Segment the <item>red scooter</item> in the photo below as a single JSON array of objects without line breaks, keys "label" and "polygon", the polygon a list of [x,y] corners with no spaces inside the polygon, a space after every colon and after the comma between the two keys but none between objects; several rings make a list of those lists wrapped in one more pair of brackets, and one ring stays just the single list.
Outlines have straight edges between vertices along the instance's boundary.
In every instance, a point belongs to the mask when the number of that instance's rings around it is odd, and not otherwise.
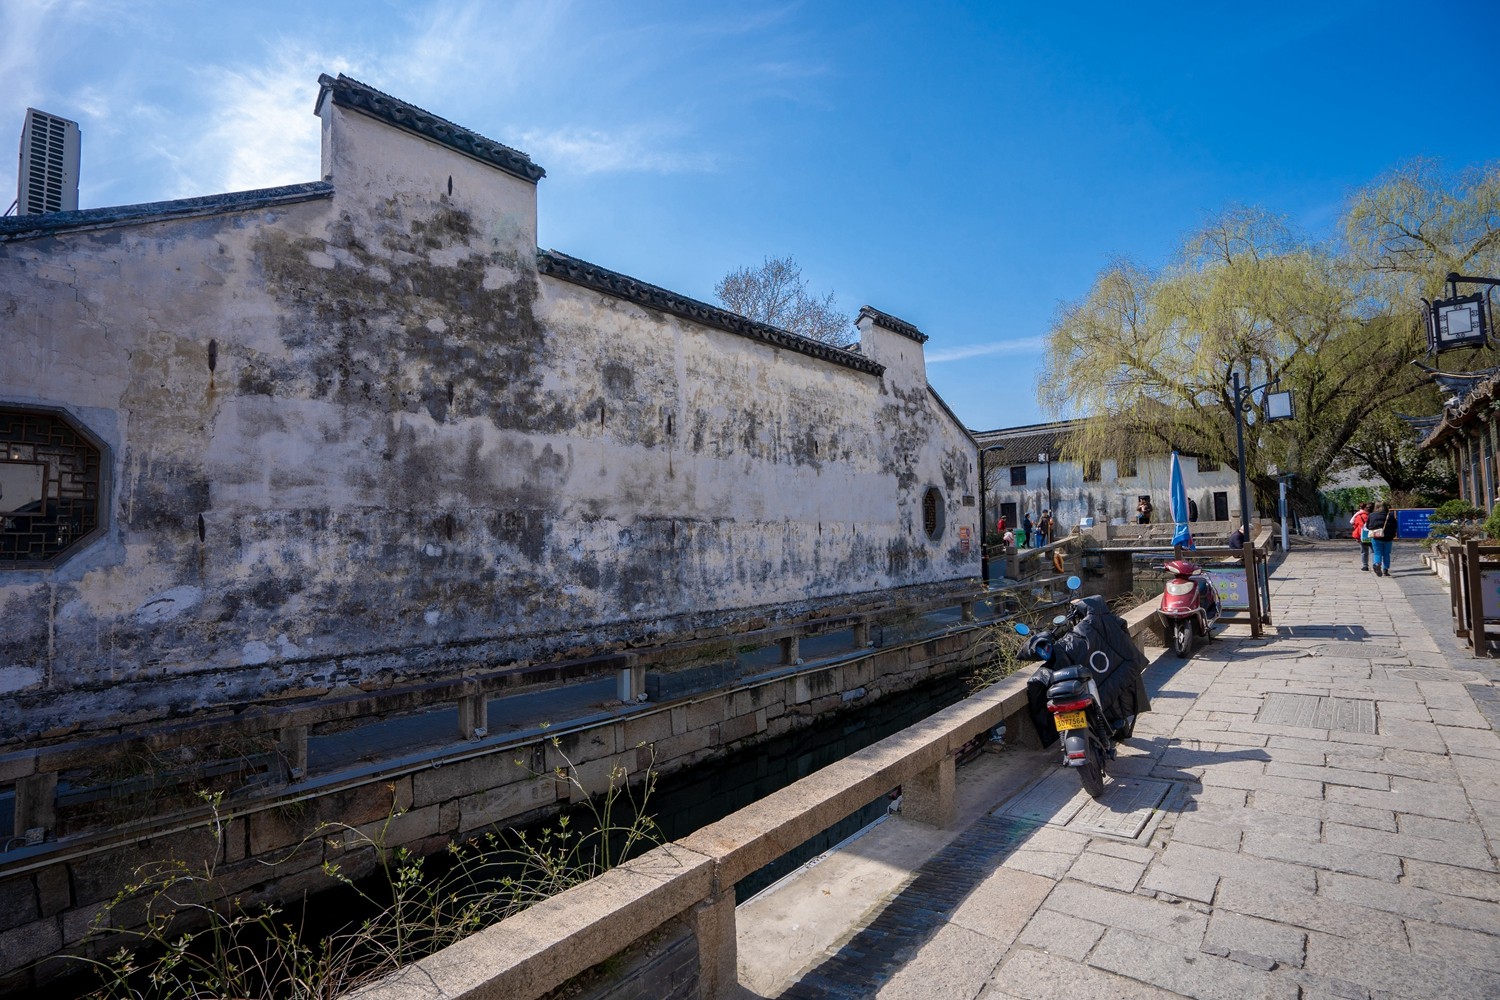
[{"label": "red scooter", "polygon": [[1163,568],[1173,576],[1166,582],[1158,612],[1162,618],[1174,654],[1184,658],[1190,655],[1196,634],[1209,638],[1213,626],[1221,615],[1222,608],[1216,589],[1196,564],[1180,559],[1166,561]]}]

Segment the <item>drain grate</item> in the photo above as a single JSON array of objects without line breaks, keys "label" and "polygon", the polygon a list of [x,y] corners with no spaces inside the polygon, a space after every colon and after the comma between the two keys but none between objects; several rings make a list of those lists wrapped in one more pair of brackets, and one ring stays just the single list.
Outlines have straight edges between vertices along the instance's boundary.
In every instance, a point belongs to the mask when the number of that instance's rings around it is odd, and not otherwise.
[{"label": "drain grate", "polygon": [[1083,791],[1074,770],[1063,768],[1049,773],[994,810],[991,815],[1060,827],[1090,836],[1101,836],[1125,840],[1144,840],[1160,821],[1162,805],[1178,787],[1177,783],[1128,775],[1109,779],[1103,796],[1095,801]]},{"label": "drain grate", "polygon": [[1267,693],[1256,721],[1262,724],[1317,729],[1327,729],[1372,734],[1377,733],[1375,702],[1367,700],[1282,693]]}]

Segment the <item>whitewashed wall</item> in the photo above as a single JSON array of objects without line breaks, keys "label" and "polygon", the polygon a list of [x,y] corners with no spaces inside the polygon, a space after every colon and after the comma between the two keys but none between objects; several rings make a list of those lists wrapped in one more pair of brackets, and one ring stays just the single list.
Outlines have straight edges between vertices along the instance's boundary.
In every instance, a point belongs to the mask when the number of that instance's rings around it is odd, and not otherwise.
[{"label": "whitewashed wall", "polygon": [[[978,576],[978,547],[962,545],[957,527],[978,521],[962,499],[977,492],[974,443],[928,393],[919,342],[865,321],[863,353],[888,367],[879,376],[703,325],[537,272],[535,185],[418,135],[323,101],[324,163],[333,194],[289,204],[75,229],[0,242],[0,403],[62,406],[109,445],[114,475],[106,537],[54,569],[0,569],[0,732],[11,737],[173,715],[280,695],[402,682],[724,618],[747,606],[798,606],[821,598]],[[922,529],[922,494],[939,489],[946,528],[935,541]]]}]

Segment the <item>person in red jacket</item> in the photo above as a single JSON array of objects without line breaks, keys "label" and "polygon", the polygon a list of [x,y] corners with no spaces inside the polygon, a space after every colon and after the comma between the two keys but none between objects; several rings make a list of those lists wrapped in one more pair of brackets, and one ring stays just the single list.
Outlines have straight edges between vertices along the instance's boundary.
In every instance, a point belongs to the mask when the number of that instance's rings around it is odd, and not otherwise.
[{"label": "person in red jacket", "polygon": [[1360,541],[1361,555],[1361,568],[1364,572],[1370,569],[1371,544],[1369,537],[1365,535],[1364,530],[1367,525],[1372,504],[1367,503],[1360,506],[1351,519],[1352,530],[1351,537]]}]

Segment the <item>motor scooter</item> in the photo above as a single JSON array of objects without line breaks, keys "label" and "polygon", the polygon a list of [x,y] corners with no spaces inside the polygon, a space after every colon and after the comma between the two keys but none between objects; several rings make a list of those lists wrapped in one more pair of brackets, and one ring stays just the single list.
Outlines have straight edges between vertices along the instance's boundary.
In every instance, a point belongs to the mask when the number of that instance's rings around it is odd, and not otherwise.
[{"label": "motor scooter", "polygon": [[[1093,643],[1109,627],[1101,618],[1114,619],[1100,597],[1074,600],[1067,614],[1054,617],[1051,628],[1034,631],[1023,623],[1015,625],[1015,632],[1028,638],[1022,656],[1043,662],[1027,687],[1036,686],[1035,700],[1045,691],[1045,709],[1033,702],[1033,721],[1047,746],[1051,735],[1042,730],[1053,727],[1061,741],[1064,766],[1077,768],[1082,786],[1094,799],[1103,795],[1107,762],[1115,757],[1115,743],[1130,738],[1137,714],[1119,707],[1128,704],[1142,711],[1149,710],[1149,700],[1143,689],[1122,697],[1120,672],[1126,672],[1128,686],[1135,688],[1139,682],[1138,665]],[[1121,636],[1114,641],[1130,644],[1122,622],[1115,621]],[[1076,591],[1082,583],[1075,576],[1068,581],[1069,589]],[[1101,695],[1101,682],[1112,691],[1109,698]],[[1108,705],[1117,717],[1106,715]]]},{"label": "motor scooter", "polygon": [[1211,629],[1221,616],[1222,606],[1216,589],[1198,565],[1183,559],[1174,559],[1164,563],[1163,568],[1172,575],[1166,582],[1158,610],[1173,651],[1177,656],[1185,658],[1191,654],[1196,636],[1211,637]]}]

